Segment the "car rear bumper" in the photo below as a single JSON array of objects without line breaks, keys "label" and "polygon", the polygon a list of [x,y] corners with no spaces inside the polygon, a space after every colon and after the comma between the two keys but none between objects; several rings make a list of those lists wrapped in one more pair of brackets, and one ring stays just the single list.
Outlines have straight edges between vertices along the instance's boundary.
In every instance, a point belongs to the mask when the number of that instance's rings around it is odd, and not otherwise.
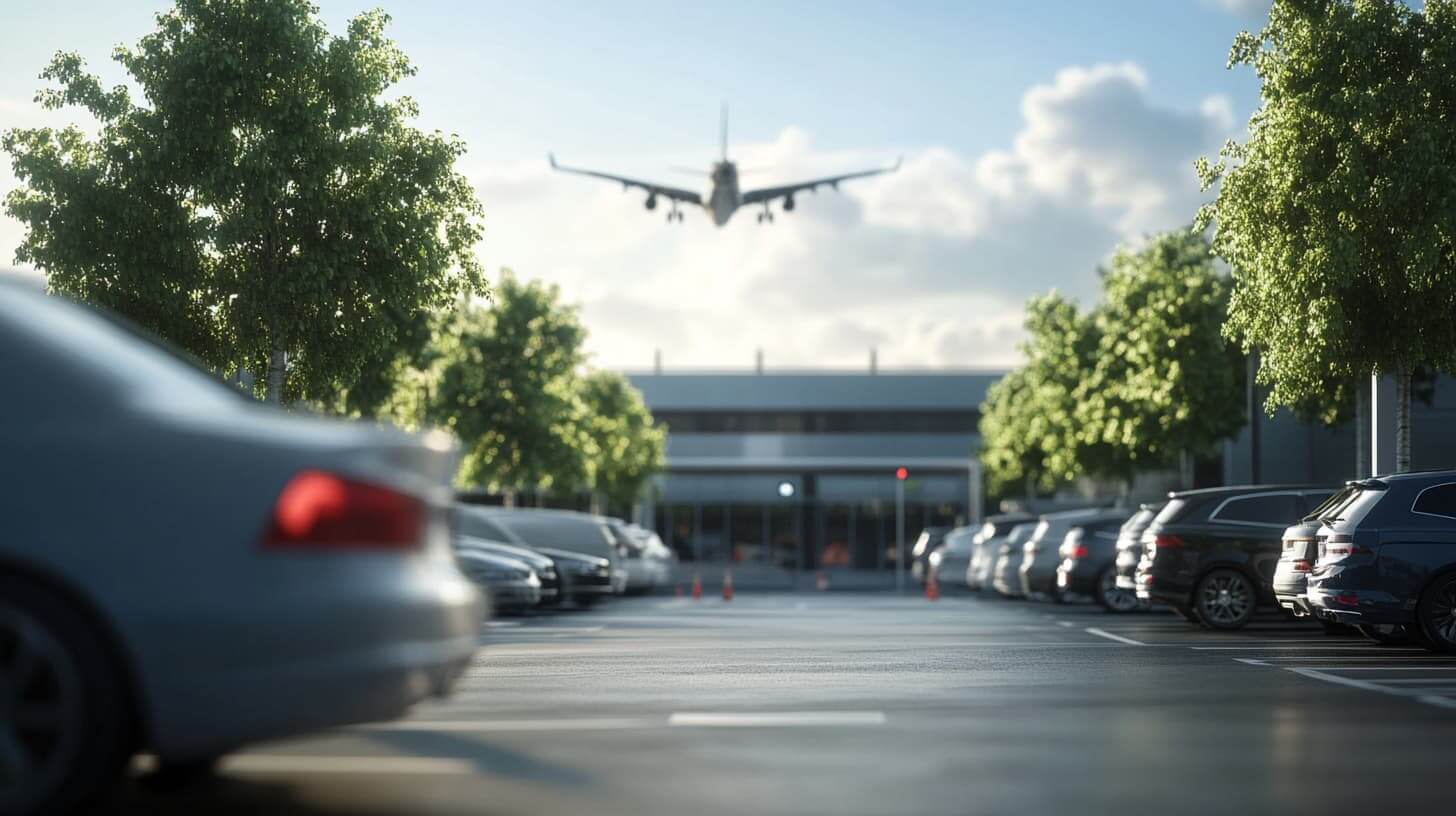
[{"label": "car rear bumper", "polygon": [[1305,598],[1311,614],[1320,619],[1347,624],[1413,624],[1416,618],[1413,605],[1385,591],[1309,586],[1306,591]]},{"label": "car rear bumper", "polygon": [[1079,595],[1092,595],[1095,591],[1098,578],[1101,573],[1099,566],[1107,566],[1104,560],[1100,565],[1087,560],[1080,559],[1074,562],[1065,562],[1058,568],[1057,577],[1057,588],[1064,593]]},{"label": "car rear bumper", "polygon": [[155,634],[161,642],[148,642],[138,666],[146,687],[149,746],[162,760],[174,761],[215,756],[254,742],[283,738],[328,728],[397,718],[422,698],[447,694],[477,651],[485,607],[479,591],[449,564],[397,571],[393,580],[350,582],[341,577],[309,594],[283,593],[252,598],[253,604],[218,605],[208,614],[194,613]]},{"label": "car rear bumper", "polygon": [[1279,606],[1291,612],[1297,617],[1307,617],[1311,615],[1310,605],[1305,597],[1308,573],[1295,571],[1286,567],[1282,560],[1277,568],[1272,584],[1273,593]]}]

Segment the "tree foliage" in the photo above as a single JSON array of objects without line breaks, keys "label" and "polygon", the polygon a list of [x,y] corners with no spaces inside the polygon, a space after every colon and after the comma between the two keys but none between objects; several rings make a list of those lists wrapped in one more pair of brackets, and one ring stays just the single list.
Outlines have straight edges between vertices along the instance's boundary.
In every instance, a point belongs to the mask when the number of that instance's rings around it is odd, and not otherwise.
[{"label": "tree foliage", "polygon": [[47,108],[80,105],[101,123],[93,139],[77,127],[10,130],[2,141],[24,186],[8,194],[5,210],[28,229],[16,258],[46,271],[51,288],[119,311],[222,370],[241,365],[268,376],[273,398],[328,400],[340,386],[393,367],[399,347],[422,311],[441,309],[484,285],[472,248],[479,239],[480,205],[455,164],[465,148],[458,138],[413,129],[416,103],[389,92],[415,69],[383,31],[389,18],[378,10],[353,18],[343,36],[331,36],[306,0],[181,0],[158,16],[156,31],[113,54],[140,92],[140,103],[124,85],[106,90],[76,54],[59,53],[41,76],[56,84],[36,97]]},{"label": "tree foliage", "polygon": [[1242,356],[1231,350],[1220,335],[1227,308],[1227,283],[1215,268],[1208,242],[1199,234],[1183,230],[1153,236],[1141,249],[1122,248],[1114,255],[1102,278],[1103,300],[1093,315],[1097,339],[1090,372],[1077,389],[1078,441],[1090,471],[1130,479],[1135,470],[1171,466],[1180,454],[1207,455],[1242,425]]},{"label": "tree foliage", "polygon": [[1260,352],[1259,381],[1270,386],[1267,407],[1339,402],[1328,394],[1334,384],[1362,383],[1374,371],[1409,373],[1419,367],[1450,370],[1456,359],[1456,276],[1456,128],[1456,7],[1448,0],[1429,0],[1421,12],[1395,0],[1276,0],[1262,32],[1241,34],[1234,43],[1229,65],[1251,65],[1261,82],[1263,103],[1251,118],[1246,142],[1226,144],[1216,165],[1200,160],[1198,169],[1205,187],[1218,186],[1217,199],[1200,212],[1200,223],[1216,225],[1214,248],[1231,266],[1234,284],[1226,333],[1246,350]]},{"label": "tree foliage", "polygon": [[1054,292],[1028,301],[1024,325],[1028,336],[1020,348],[1027,359],[1025,365],[993,385],[982,408],[980,431],[982,439],[981,458],[989,491],[994,495],[1009,491],[1019,483],[1029,491],[1050,490],[1083,472],[1085,452],[1077,447],[1076,392],[1091,363],[1091,355],[1097,340],[1094,326],[1075,304]]},{"label": "tree foliage", "polygon": [[990,493],[1008,495],[1019,483],[1030,491],[1046,491],[1084,475],[1129,482],[1138,470],[1169,467],[1181,453],[1206,454],[1241,425],[1241,359],[1220,336],[1229,286],[1215,269],[1207,242],[1197,234],[1181,231],[1151,237],[1143,247],[1119,249],[1102,275],[1103,301],[1088,313],[1055,293],[1030,300],[1026,308],[1025,364],[993,385],[981,410],[982,461]]},{"label": "tree foliage", "polygon": [[604,495],[613,506],[631,505],[640,497],[651,478],[663,468],[665,453],[665,432],[656,426],[640,394],[622,374],[598,369],[579,379],[579,390],[586,409],[585,428],[595,454],[589,486]]},{"label": "tree foliage", "polygon": [[586,335],[575,309],[560,303],[558,288],[538,282],[523,283],[507,272],[500,277],[492,307],[464,303],[436,338],[438,379],[434,383],[427,410],[429,421],[454,432],[462,440],[463,458],[458,480],[463,484],[498,492],[565,492],[587,487],[591,476],[590,464],[597,456],[592,436],[586,430],[587,407],[576,384],[577,370],[584,360],[582,343]]}]

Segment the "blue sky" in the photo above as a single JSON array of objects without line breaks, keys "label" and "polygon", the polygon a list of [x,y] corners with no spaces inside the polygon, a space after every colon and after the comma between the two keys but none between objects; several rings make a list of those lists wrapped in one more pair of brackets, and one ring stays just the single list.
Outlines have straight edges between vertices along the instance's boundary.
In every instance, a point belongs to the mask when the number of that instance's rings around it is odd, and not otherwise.
[{"label": "blue sky", "polygon": [[[395,17],[391,31],[420,70],[403,88],[423,106],[421,125],[460,133],[471,149],[465,165],[489,214],[481,254],[488,264],[559,282],[569,299],[582,305],[599,363],[644,366],[659,347],[670,366],[748,365],[761,345],[770,365],[856,365],[877,345],[885,365],[999,365],[1014,360],[1020,301],[1049,285],[1090,300],[1098,262],[1119,243],[1185,221],[1198,199],[1189,162],[1241,130],[1257,100],[1257,84],[1248,70],[1224,70],[1229,43],[1238,29],[1256,26],[1265,4],[1254,0],[1072,0],[1036,2],[471,2],[416,0],[382,4]],[[548,173],[543,154],[692,187],[670,164],[705,165],[715,154],[718,105],[731,105],[733,155],[762,171],[745,181],[767,183],[907,158],[902,173],[810,199],[771,228],[760,228],[746,212],[718,231],[698,212],[672,228],[609,185]],[[118,81],[109,50],[148,31],[158,2],[63,2],[8,8],[0,75],[0,127],[58,121],[30,105],[40,69],[56,49],[77,50],[108,79]],[[331,29],[373,3],[321,2]],[[7,253],[20,236],[17,224],[3,222],[0,239]]]}]

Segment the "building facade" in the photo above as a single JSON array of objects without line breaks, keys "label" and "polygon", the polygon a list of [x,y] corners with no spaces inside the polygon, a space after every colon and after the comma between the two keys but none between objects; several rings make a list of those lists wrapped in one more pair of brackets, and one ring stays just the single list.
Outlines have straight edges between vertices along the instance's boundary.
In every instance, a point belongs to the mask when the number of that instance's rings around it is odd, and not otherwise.
[{"label": "building facade", "polygon": [[836,567],[894,569],[897,537],[896,469],[905,468],[903,525],[908,540],[928,526],[973,522],[980,517],[978,410],[987,390],[1002,372],[921,372],[627,373],[657,419],[668,428],[667,465],[641,515],[686,562],[759,563],[790,570]]}]

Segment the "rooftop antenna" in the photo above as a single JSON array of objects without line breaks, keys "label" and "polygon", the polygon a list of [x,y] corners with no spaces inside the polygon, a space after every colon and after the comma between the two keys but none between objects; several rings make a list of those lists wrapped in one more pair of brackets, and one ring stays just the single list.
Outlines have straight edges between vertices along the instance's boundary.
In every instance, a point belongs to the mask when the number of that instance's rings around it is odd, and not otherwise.
[{"label": "rooftop antenna", "polygon": [[727,161],[728,156],[727,152],[728,140],[728,107],[726,102],[724,102],[721,109],[720,128],[720,136],[721,156],[723,161]]}]

